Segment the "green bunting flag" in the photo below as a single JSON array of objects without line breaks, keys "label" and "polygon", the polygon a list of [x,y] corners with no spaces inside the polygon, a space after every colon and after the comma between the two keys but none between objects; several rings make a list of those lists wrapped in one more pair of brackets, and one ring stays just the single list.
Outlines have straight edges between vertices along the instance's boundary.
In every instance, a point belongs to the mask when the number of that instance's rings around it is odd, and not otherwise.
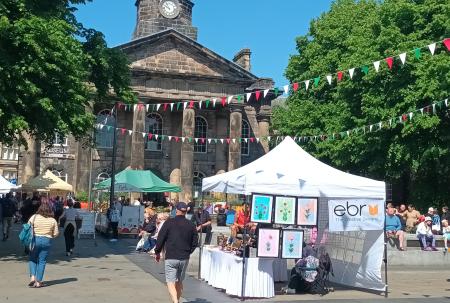
[{"label": "green bunting flag", "polygon": [[208,108],[210,103],[210,101],[208,98],[205,102],[206,106],[206,108]]},{"label": "green bunting flag", "polygon": [[275,89],[274,87],[274,93],[276,97],[278,97],[279,91],[280,90],[276,87]]},{"label": "green bunting flag", "polygon": [[319,83],[320,79],[320,76],[319,76],[315,78],[314,79],[314,86],[317,87]]},{"label": "green bunting flag", "polygon": [[243,96],[242,95],[238,95],[237,97],[238,103],[242,103],[242,98]]},{"label": "green bunting flag", "polygon": [[368,75],[369,71],[369,67],[367,66],[362,66],[361,71],[362,69],[362,72],[366,75]]},{"label": "green bunting flag", "polygon": [[178,102],[177,105],[177,110],[179,110],[182,103],[180,102]]},{"label": "green bunting flag", "polygon": [[188,142],[191,143],[192,142],[192,138],[190,137],[188,137]]},{"label": "green bunting flag", "polygon": [[415,52],[415,57],[416,59],[420,59],[421,57],[421,50],[420,48],[416,48],[414,52]]}]

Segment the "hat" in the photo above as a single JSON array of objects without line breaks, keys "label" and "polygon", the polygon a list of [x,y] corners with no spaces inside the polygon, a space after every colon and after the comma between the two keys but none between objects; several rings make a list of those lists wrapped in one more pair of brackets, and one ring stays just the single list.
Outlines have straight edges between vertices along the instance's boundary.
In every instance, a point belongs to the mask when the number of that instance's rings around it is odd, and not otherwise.
[{"label": "hat", "polygon": [[425,217],[425,221],[431,221],[433,220],[429,217]]},{"label": "hat", "polygon": [[187,204],[184,202],[178,202],[176,206],[176,209],[180,211],[186,212],[187,210]]}]

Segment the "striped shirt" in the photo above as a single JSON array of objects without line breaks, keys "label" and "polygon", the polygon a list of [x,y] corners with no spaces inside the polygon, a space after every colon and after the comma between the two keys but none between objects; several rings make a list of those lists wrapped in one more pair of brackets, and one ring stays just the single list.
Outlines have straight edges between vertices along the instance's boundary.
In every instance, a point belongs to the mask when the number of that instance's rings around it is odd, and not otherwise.
[{"label": "striped shirt", "polygon": [[34,215],[29,219],[28,223],[32,225],[33,227],[34,234],[37,236],[41,236],[50,238],[54,238],[58,236],[59,235],[59,231],[58,226],[56,220],[52,217],[46,218],[40,215]]}]

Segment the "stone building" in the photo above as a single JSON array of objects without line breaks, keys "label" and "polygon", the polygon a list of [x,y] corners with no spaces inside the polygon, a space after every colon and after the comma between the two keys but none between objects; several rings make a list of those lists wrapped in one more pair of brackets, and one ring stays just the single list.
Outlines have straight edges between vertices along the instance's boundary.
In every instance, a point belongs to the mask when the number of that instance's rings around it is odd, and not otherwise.
[{"label": "stone building", "polygon": [[[116,123],[118,128],[136,131],[132,134],[117,132],[117,172],[128,167],[135,169],[150,169],[164,179],[182,187],[181,199],[191,199],[194,192],[198,192],[203,177],[234,169],[252,161],[269,150],[266,141],[218,143],[203,141],[190,141],[161,140],[161,135],[206,138],[244,138],[268,136],[271,111],[271,100],[276,97],[272,91],[264,98],[247,102],[239,102],[235,99],[227,106],[183,108],[170,110],[161,108],[153,111],[150,105],[146,111],[146,105],[174,102],[199,101],[250,92],[274,87],[271,79],[259,78],[251,73],[251,53],[249,49],[242,49],[231,62],[197,42],[197,28],[192,25],[192,12],[194,4],[188,0],[138,0],[136,4],[137,10],[137,21],[132,41],[119,46],[128,57],[131,64],[132,86],[143,106],[137,106],[137,110],[128,110],[122,107],[115,111],[117,116],[110,115],[111,105],[94,108],[99,123],[112,126]],[[92,182],[98,182],[110,176],[113,139],[113,126],[96,129],[96,149],[90,149],[70,138],[56,138],[54,146],[44,147],[30,140],[30,149],[20,155],[21,182],[48,168],[73,185],[77,191],[87,191],[90,172],[92,166]],[[138,132],[157,134],[150,139]]]}]

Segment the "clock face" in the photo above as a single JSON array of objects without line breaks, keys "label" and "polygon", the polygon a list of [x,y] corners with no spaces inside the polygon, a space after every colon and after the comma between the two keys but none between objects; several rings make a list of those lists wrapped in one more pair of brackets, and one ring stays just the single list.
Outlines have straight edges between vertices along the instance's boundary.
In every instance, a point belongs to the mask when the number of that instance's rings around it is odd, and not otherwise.
[{"label": "clock face", "polygon": [[180,6],[177,0],[162,0],[160,4],[160,11],[163,16],[167,18],[175,18],[179,15],[180,11]]}]

